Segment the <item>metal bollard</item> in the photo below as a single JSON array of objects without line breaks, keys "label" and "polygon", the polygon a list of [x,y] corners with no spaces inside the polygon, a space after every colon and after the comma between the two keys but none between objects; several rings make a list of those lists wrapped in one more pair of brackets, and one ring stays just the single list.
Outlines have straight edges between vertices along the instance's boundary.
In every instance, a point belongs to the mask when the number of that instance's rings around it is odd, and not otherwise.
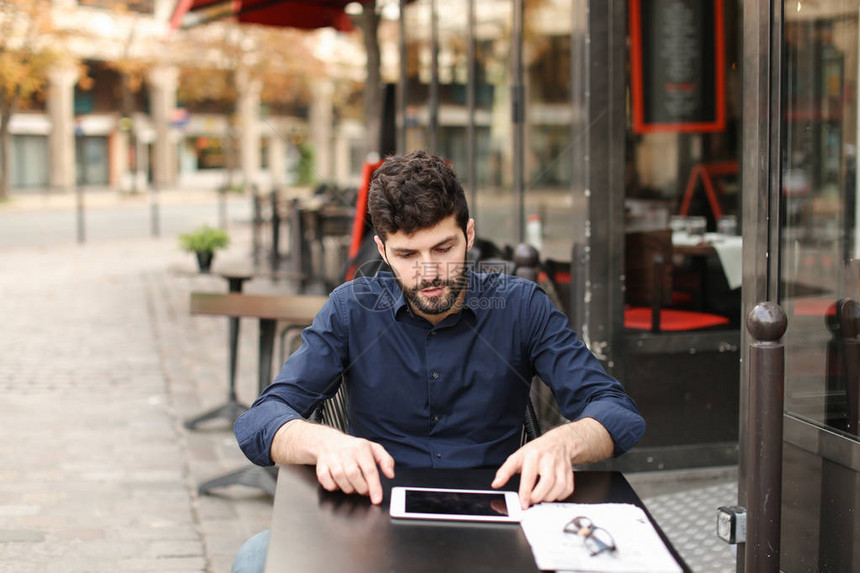
[{"label": "metal bollard", "polygon": [[515,247],[512,259],[516,264],[515,275],[537,283],[539,271],[539,254],[536,248],[530,244],[520,243]]},{"label": "metal bollard", "polygon": [[226,230],[228,226],[227,215],[227,194],[230,188],[226,185],[223,185],[218,188],[218,203],[219,225],[220,228]]},{"label": "metal bollard", "polygon": [[860,333],[860,303],[852,299],[845,299],[840,309],[840,319],[843,338],[846,374],[846,393],[848,404],[848,431],[856,435],[860,432],[860,342],[857,338]]},{"label": "metal bollard", "polygon": [[825,316],[826,325],[832,336],[827,346],[827,354],[825,408],[825,417],[826,425],[852,434],[858,432],[858,388],[858,378],[860,371],[860,343],[857,339],[860,322],[860,304],[852,299],[845,298],[835,302]]},{"label": "metal bollard", "polygon": [[81,185],[79,183],[76,187],[76,218],[77,240],[79,244],[84,244],[86,239],[85,224],[85,206],[84,191]]},{"label": "metal bollard", "polygon": [[770,302],[756,304],[747,317],[747,328],[754,341],[750,346],[749,357],[749,424],[747,442],[748,469],[746,481],[747,497],[747,532],[745,548],[745,571],[760,573],[779,573],[780,538],[783,423],[784,365],[784,347],[780,340],[787,327],[786,315],[778,304]]},{"label": "metal bollard", "polygon": [[273,188],[270,195],[271,227],[271,258],[270,262],[272,271],[276,271],[280,264],[280,231],[281,221],[278,202],[279,201],[278,188]]},{"label": "metal bollard", "polygon": [[291,271],[299,278],[301,288],[305,286],[304,279],[305,266],[304,253],[304,231],[302,215],[301,202],[296,197],[291,201],[289,214],[290,250]]},{"label": "metal bollard", "polygon": [[160,236],[160,223],[159,188],[160,183],[153,183],[150,190],[150,222],[151,236],[156,238]]},{"label": "metal bollard", "polygon": [[259,264],[261,247],[262,210],[259,189],[257,185],[253,185],[251,194],[252,206],[252,257],[255,268]]}]

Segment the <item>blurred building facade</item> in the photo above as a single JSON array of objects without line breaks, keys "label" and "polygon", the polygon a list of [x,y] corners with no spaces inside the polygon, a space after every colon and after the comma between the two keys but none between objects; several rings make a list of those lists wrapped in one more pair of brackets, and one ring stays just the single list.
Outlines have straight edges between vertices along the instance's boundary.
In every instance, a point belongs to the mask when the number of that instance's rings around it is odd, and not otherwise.
[{"label": "blurred building facade", "polygon": [[[230,23],[215,22],[192,32],[171,29],[170,19],[177,3],[173,0],[52,0],[52,24],[62,48],[85,65],[87,81],[82,83],[81,67],[67,64],[51,70],[45,94],[12,117],[11,177],[13,189],[70,189],[77,185],[132,190],[179,185],[200,188],[257,184],[262,187],[295,182],[303,151],[310,149],[316,181],[355,180],[360,172],[361,156],[355,149],[364,144],[360,120],[347,109],[356,108],[354,92],[359,93],[364,58],[355,35],[339,34],[330,29],[288,37],[285,42],[305,42],[303,50],[318,60],[320,69],[311,93],[298,94],[293,102],[281,94],[271,103],[266,100],[265,81],[259,78],[260,56],[247,65],[259,75],[237,73],[235,101],[202,96],[193,101],[183,101],[183,82],[212,81],[192,71],[230,68],[230,54],[224,54],[225,36],[236,35],[232,49],[267,54],[259,35],[230,30]],[[228,149],[231,133],[236,143]]]}]

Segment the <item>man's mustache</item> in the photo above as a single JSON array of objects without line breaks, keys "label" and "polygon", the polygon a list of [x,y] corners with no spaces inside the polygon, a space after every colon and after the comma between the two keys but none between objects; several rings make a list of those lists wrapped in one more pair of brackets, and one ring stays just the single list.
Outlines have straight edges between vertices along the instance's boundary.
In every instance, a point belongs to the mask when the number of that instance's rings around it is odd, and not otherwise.
[{"label": "man's mustache", "polygon": [[438,278],[431,281],[424,281],[418,286],[411,289],[411,293],[414,295],[420,291],[429,288],[452,287],[458,286],[464,282],[465,278],[465,272],[457,277],[452,278],[447,280],[443,280]]}]

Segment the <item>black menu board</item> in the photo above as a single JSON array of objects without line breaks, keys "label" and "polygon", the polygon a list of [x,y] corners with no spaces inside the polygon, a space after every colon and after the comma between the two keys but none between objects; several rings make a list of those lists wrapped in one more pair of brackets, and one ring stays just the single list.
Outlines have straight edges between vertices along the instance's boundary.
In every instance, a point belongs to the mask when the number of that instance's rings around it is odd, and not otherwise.
[{"label": "black menu board", "polygon": [[725,67],[723,20],[723,0],[630,0],[629,7],[631,50],[631,85],[634,132],[639,133],[664,132],[709,132],[722,131],[725,127],[725,100],[724,81]]}]

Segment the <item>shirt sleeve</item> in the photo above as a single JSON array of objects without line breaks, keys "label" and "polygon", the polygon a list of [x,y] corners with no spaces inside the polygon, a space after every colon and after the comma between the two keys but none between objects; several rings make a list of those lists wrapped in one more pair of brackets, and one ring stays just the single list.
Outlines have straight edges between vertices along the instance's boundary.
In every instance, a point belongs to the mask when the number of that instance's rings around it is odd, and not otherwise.
[{"label": "shirt sleeve", "polygon": [[302,343],[299,349],[290,356],[275,379],[252,404],[251,408],[240,416],[234,424],[234,432],[241,449],[248,459],[257,465],[270,466],[274,464],[270,454],[273,438],[279,428],[288,421],[299,418],[307,418],[320,402],[333,395],[340,385],[342,373],[347,363],[347,328],[345,315],[342,311],[337,291],[335,291],[316,316],[312,324],[301,333]]},{"label": "shirt sleeve", "polygon": [[598,360],[570,328],[568,318],[552,304],[547,295],[539,288],[535,286],[524,308],[523,324],[527,325],[527,333],[530,354],[534,370],[551,388],[563,415],[571,420],[589,417],[598,421],[606,428],[615,443],[614,455],[618,456],[634,446],[644,434],[645,423],[634,401],[628,396],[620,382],[608,375]]}]

